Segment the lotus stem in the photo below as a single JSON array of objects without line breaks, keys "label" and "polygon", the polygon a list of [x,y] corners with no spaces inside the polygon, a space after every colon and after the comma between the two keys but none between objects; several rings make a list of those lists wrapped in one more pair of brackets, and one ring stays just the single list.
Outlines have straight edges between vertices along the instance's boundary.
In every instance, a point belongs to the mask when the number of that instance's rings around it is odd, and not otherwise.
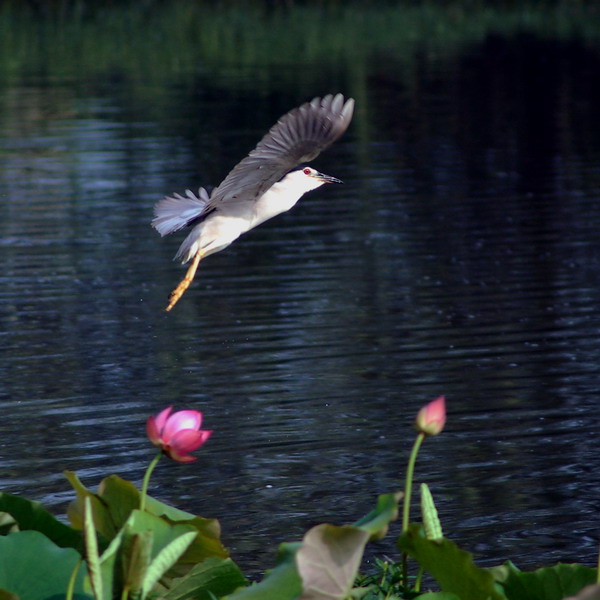
[{"label": "lotus stem", "polygon": [[422,443],[426,436],[421,431],[417,436],[412,449],[407,467],[405,486],[403,510],[402,532],[404,533],[408,530],[409,522],[410,508],[412,487],[416,458]]},{"label": "lotus stem", "polygon": [[150,463],[143,478],[141,494],[140,501],[140,510],[144,512],[145,508],[147,495],[147,491],[151,475],[162,455],[160,451]]},{"label": "lotus stem", "polygon": [[[426,436],[424,432],[419,432],[416,438],[412,448],[407,467],[405,486],[403,510],[402,531],[404,533],[408,532],[412,486],[416,459],[418,453],[421,445]],[[408,590],[408,574],[407,553],[402,553],[402,576],[403,586]]]},{"label": "lotus stem", "polygon": [[74,596],[74,590],[77,577],[80,568],[83,561],[80,559],[75,566],[69,579],[68,585],[65,596],[65,600],[72,600]]}]

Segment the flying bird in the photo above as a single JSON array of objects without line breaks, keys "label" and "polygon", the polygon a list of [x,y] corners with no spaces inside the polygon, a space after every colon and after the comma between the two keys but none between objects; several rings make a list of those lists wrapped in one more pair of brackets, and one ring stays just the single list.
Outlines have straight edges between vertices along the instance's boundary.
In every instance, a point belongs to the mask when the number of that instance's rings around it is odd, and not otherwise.
[{"label": "flying bird", "polygon": [[315,98],[282,116],[249,154],[231,170],[222,183],[209,194],[202,186],[197,195],[187,189],[184,195],[174,194],[161,200],[155,205],[152,225],[162,237],[187,227],[193,228],[181,245],[175,257],[183,263],[191,262],[184,278],[170,295],[166,311],[170,311],[191,284],[199,264],[204,257],[223,250],[244,233],[273,217],[292,208],[305,193],[327,183],[342,183],[339,179],[319,172],[307,164],[314,159],[345,132],[352,118],[355,101],[351,98],[345,100],[342,93]]}]

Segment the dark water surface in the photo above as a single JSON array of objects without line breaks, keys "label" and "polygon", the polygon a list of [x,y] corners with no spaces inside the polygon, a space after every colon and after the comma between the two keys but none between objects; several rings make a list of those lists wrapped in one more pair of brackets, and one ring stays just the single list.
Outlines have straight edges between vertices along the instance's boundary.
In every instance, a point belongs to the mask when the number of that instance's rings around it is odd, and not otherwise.
[{"label": "dark water surface", "polygon": [[[143,433],[146,417],[170,404],[201,409],[214,434],[193,465],[159,464],[151,484],[153,494],[184,509],[222,520],[224,542],[249,573],[272,566],[277,543],[297,538],[317,521],[351,522],[371,509],[377,494],[399,489],[413,434],[411,427],[417,408],[440,393],[448,395],[448,426],[442,435],[425,443],[418,462],[418,481],[427,481],[438,503],[446,535],[475,552],[481,564],[492,565],[509,558],[525,569],[560,560],[594,564],[598,538],[600,427],[600,85],[598,53],[572,42],[548,43],[522,36],[510,40],[492,38],[448,61],[420,56],[412,73],[403,72],[391,57],[372,60],[367,94],[354,89],[349,71],[315,78],[312,88],[280,84],[293,78],[284,67],[259,85],[260,68],[190,74],[188,82],[134,92],[126,81],[53,80],[38,76],[3,83],[0,98],[0,343],[0,488],[53,505],[59,513],[71,495],[60,471],[73,468],[90,488],[112,471],[139,483],[153,453]],[[270,221],[201,265],[196,281],[170,315],[163,312],[167,296],[184,273],[171,259],[184,236],[162,239],[149,227],[153,204],[165,194],[217,183],[283,112],[316,95],[338,91],[357,96],[357,111],[348,134],[313,164],[347,182],[311,193],[290,212]],[[395,532],[374,551],[392,555]]]}]

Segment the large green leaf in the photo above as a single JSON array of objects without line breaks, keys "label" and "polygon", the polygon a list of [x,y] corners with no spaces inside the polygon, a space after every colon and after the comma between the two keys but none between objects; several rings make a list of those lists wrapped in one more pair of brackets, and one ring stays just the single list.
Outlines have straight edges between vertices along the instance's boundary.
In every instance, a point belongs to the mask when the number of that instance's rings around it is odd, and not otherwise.
[{"label": "large green leaf", "polygon": [[277,564],[265,577],[261,582],[239,590],[228,596],[226,600],[292,600],[297,599],[302,591],[302,583],[295,564],[295,555],[302,544],[296,543],[286,543],[279,546]]},{"label": "large green leaf", "polygon": [[81,532],[75,530],[60,522],[51,514],[44,509],[39,503],[17,496],[6,493],[0,493],[0,514],[4,513],[10,515],[10,519],[4,519],[5,528],[3,534],[16,530],[34,530],[42,533],[60,547],[68,547],[80,550],[82,546],[82,537]]},{"label": "large green leaf", "polygon": [[95,591],[100,590],[99,600],[110,600],[116,593],[120,596],[123,589],[142,597],[153,588],[157,580],[175,563],[197,534],[193,527],[185,525],[170,525],[167,521],[147,512],[136,509],[131,512],[127,521],[112,540],[100,558],[100,566],[91,570],[95,579],[90,581]]},{"label": "large green leaf", "polygon": [[150,565],[153,535],[152,531],[145,531],[145,532],[128,536],[124,541],[122,552],[128,559],[123,566],[123,576],[122,585],[128,590],[133,598],[137,598],[142,592],[143,585],[146,574]]},{"label": "large green leaf", "polygon": [[371,534],[371,539],[380,539],[384,537],[387,531],[390,522],[396,520],[398,516],[398,503],[404,495],[401,491],[393,494],[384,494],[379,496],[375,508],[362,518],[357,521],[353,526],[363,529]]},{"label": "large green leaf", "polygon": [[[60,548],[39,531],[21,531],[0,538],[0,589],[15,595],[24,600],[55,600],[64,599],[70,578],[80,561],[80,554],[72,548]],[[79,600],[89,599],[92,597],[83,593],[83,578],[86,568],[82,565],[76,578],[74,599]]]},{"label": "large green leaf", "polygon": [[[67,472],[67,477],[77,492],[79,499],[69,507],[69,516],[75,526],[82,527],[83,499],[87,497],[91,498],[95,524],[100,533],[112,539],[128,520],[133,511],[139,508],[140,500],[140,493],[132,483],[112,474],[102,480],[98,488],[98,494],[92,493],[83,486],[74,473]],[[163,503],[151,497],[147,497],[146,512],[163,518],[167,522],[173,525],[182,524],[192,526],[198,534],[179,562],[191,565],[210,557],[227,558],[228,552],[220,540],[220,523],[215,519],[209,519],[194,515]]]},{"label": "large green leaf", "polygon": [[[150,592],[157,582],[177,561],[193,541],[197,534],[196,530],[190,526],[181,524],[177,525],[171,525],[166,521],[147,512],[134,509],[123,528],[123,538],[122,551],[119,558],[121,567],[115,577],[122,573],[135,575],[136,584],[141,581],[141,597],[143,598]],[[119,581],[120,585],[126,585],[126,581]],[[145,568],[145,572],[141,573],[140,568]]]},{"label": "large green leaf", "polygon": [[69,506],[67,512],[68,517],[75,529],[83,529],[84,525],[84,506],[85,498],[89,498],[91,503],[94,525],[96,530],[101,536],[107,540],[112,540],[118,532],[119,528],[113,520],[108,507],[105,502],[83,485],[75,473],[70,471],[63,471],[66,477],[74,489],[77,497]]},{"label": "large green leaf", "polygon": [[148,510],[158,516],[164,516],[175,522],[181,522],[193,519],[197,516],[162,502],[148,495],[146,505]]},{"label": "large green leaf", "polygon": [[157,516],[165,518],[170,524],[183,524],[193,526],[198,534],[193,542],[178,562],[195,564],[209,557],[227,558],[230,554],[220,541],[221,528],[218,520],[194,515],[161,502],[151,497],[147,497],[146,507],[147,511]]},{"label": "large green leaf", "polygon": [[165,600],[209,600],[213,597],[220,598],[247,584],[245,577],[235,563],[229,559],[209,558],[199,564],[195,565],[185,577],[173,580],[169,590],[162,590],[160,596]]},{"label": "large green leaf", "polygon": [[188,533],[192,533],[196,534],[195,528],[186,524],[181,524],[171,525],[166,521],[147,512],[136,509],[131,514],[124,526],[127,535],[140,534],[150,530],[153,532],[151,559],[155,559],[161,551],[171,543],[182,535]]},{"label": "large green leaf", "polygon": [[119,530],[124,525],[133,510],[138,509],[140,505],[140,493],[137,489],[131,482],[124,480],[116,475],[110,475],[102,480],[98,487],[98,497],[103,500],[111,516],[112,521]]},{"label": "large green leaf", "polygon": [[325,598],[345,598],[351,591],[366,544],[372,538],[379,538],[387,529],[388,523],[398,517],[398,502],[402,493],[381,495],[374,510],[353,525],[340,527],[327,524],[318,525],[307,532],[301,544],[283,544],[280,548],[277,565],[261,582],[240,590],[229,596],[227,600],[289,600],[299,598],[306,600],[315,600]]},{"label": "large green leaf", "polygon": [[563,600],[600,600],[600,585],[596,584],[592,584],[584,588],[575,596],[571,596]]},{"label": "large green leaf", "polygon": [[303,591],[300,597],[303,600],[320,600],[324,598],[343,600],[347,597],[355,581],[362,558],[365,546],[370,538],[370,533],[366,530],[351,526],[337,526],[326,524],[321,524],[310,529],[305,535],[301,546],[296,555],[296,560],[298,571],[302,580]]},{"label": "large green leaf", "polygon": [[389,522],[396,519],[398,515],[398,502],[402,496],[402,493],[380,495],[375,509],[351,526],[337,526],[324,524],[311,528],[304,537],[302,545],[296,555],[296,564],[303,584],[302,600],[318,600],[325,598],[342,600],[348,596],[356,578],[366,544],[371,539],[380,539],[387,531]]},{"label": "large green leaf", "polygon": [[426,539],[423,526],[415,524],[411,524],[408,531],[401,536],[398,542],[400,550],[411,556],[427,571],[434,577],[440,586],[442,591],[456,594],[462,600],[506,600],[506,597],[492,575],[489,570],[480,568],[475,565],[471,554],[462,550],[448,539],[434,540]]},{"label": "large green leaf", "polygon": [[[138,509],[140,505],[140,491],[130,482],[116,475],[112,474],[101,481],[98,487],[98,495],[107,505],[115,523],[119,528],[123,525],[133,510]],[[166,516],[172,521],[187,521],[195,519],[197,515],[170,506],[147,495],[146,506],[147,511],[158,516]]]},{"label": "large green leaf", "polygon": [[[115,522],[119,527],[123,525],[133,510],[139,508],[140,502],[140,492],[132,483],[114,474],[103,479],[98,486],[98,496],[102,498],[106,503],[110,510]],[[159,516],[165,516],[174,521],[185,521],[194,519],[196,515],[179,509],[166,504],[155,499],[147,495],[146,504],[147,511]]]},{"label": "large green leaf", "polygon": [[178,535],[178,537],[162,547],[157,555],[149,565],[143,581],[142,590],[142,599],[152,590],[159,580],[177,561],[189,546],[197,535],[197,531],[189,531]]},{"label": "large green leaf", "polygon": [[559,563],[551,567],[542,568],[532,572],[523,572],[516,568],[511,562],[507,562],[499,570],[497,567],[494,571],[504,590],[506,597],[510,600],[561,600],[566,597],[576,595],[586,586],[595,583],[597,570],[577,564],[569,564]]},{"label": "large green leaf", "polygon": [[200,562],[206,558],[210,557],[227,558],[229,554],[228,550],[224,547],[220,540],[220,525],[216,519],[207,519],[199,516],[189,520],[172,520],[168,517],[165,517],[166,521],[174,525],[186,525],[194,528],[197,533],[196,537],[184,554],[180,559],[180,563],[187,563],[194,564]]}]

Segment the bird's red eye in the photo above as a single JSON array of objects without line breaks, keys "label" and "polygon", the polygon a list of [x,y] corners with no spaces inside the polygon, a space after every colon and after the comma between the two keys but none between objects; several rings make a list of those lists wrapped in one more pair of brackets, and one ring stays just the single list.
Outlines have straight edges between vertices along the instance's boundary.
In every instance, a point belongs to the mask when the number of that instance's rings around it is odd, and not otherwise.
[{"label": "bird's red eye", "polygon": [[312,169],[308,168],[309,167],[303,169],[303,173],[306,175],[310,175],[312,171],[310,170]]}]

